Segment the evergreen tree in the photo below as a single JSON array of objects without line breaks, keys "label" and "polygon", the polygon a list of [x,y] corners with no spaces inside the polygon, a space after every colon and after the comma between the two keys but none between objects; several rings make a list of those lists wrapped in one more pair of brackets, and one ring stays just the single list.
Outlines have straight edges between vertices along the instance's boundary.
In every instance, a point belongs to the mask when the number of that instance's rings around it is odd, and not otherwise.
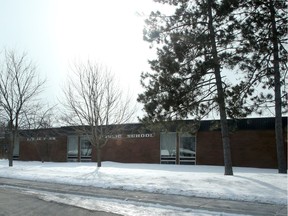
[{"label": "evergreen tree", "polygon": [[277,152],[278,164],[278,169],[279,173],[287,173],[287,168],[283,138],[282,113],[282,108],[287,108],[287,101],[283,103],[283,99],[288,96],[283,88],[281,93],[281,88],[285,83],[285,77],[287,73],[287,50],[284,48],[287,47],[287,26],[288,22],[287,15],[287,2],[283,1],[266,0],[239,1],[239,10],[236,17],[241,31],[241,45],[236,52],[241,55],[240,69],[244,71],[246,80],[242,82],[242,89],[244,93],[253,92],[255,88],[261,88],[265,89],[259,94],[250,98],[254,101],[254,109],[258,109],[260,113],[262,112],[261,105],[264,104],[266,108],[270,102],[274,101],[275,111],[275,128]]},{"label": "evergreen tree", "polygon": [[158,44],[157,53],[157,59],[150,61],[151,68],[153,72],[142,74],[141,81],[144,88],[145,92],[139,95],[138,100],[143,103],[146,114],[142,121],[157,121],[183,119],[190,117],[202,118],[215,109],[219,111],[220,117],[223,147],[225,171],[225,175],[233,175],[229,136],[227,121],[227,113],[232,115],[233,111],[239,108],[227,108],[226,92],[231,87],[229,83],[223,80],[222,68],[226,66],[233,67],[236,63],[237,58],[232,54],[235,50],[234,37],[233,17],[229,16],[234,6],[234,1],[230,1],[230,5],[227,1],[205,0],[188,1],[158,0],[158,2],[173,4],[176,8],[175,13],[171,16],[165,16],[158,12],[152,12],[147,22],[147,27],[144,31],[144,39],[149,42]]}]

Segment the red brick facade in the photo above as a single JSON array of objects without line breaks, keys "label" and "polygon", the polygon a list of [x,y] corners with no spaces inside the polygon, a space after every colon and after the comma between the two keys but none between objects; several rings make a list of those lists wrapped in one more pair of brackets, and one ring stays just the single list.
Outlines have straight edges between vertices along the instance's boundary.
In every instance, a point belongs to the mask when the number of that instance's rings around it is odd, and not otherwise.
[{"label": "red brick facade", "polygon": [[56,139],[54,140],[36,140],[30,141],[26,139],[28,138],[23,138],[20,140],[19,151],[19,160],[28,161],[45,161],[66,162],[67,160],[67,136],[59,136],[54,138]]},{"label": "red brick facade", "polygon": [[[242,126],[230,134],[230,136],[233,166],[244,167],[277,168],[277,158],[274,127],[260,126],[256,124],[248,126]],[[101,151],[101,157],[102,161],[110,161],[126,163],[161,163],[160,137],[160,133],[147,136],[144,134],[131,137],[125,135],[120,138],[111,138]],[[30,161],[48,161],[63,162],[68,161],[68,137],[71,131],[66,135],[62,128],[53,130],[52,136],[48,129],[41,131],[42,137],[37,133],[39,137],[31,137],[24,136],[20,139],[19,150],[19,160]],[[223,151],[220,129],[212,131],[205,126],[200,128],[196,134],[196,165],[223,165]],[[283,131],[285,149],[287,154],[287,122]],[[89,161],[97,161],[96,148],[92,146],[92,153]],[[75,161],[80,161],[80,153],[77,155]],[[79,140],[78,137],[78,152],[80,152]],[[61,134],[56,132],[61,129]]]},{"label": "red brick facade", "polygon": [[[153,137],[143,138],[127,138],[113,139],[109,140],[102,150],[102,161],[111,161],[127,163],[160,163],[160,139],[159,135]],[[96,156],[92,159],[96,161]]]},{"label": "red brick facade", "polygon": [[[277,156],[275,140],[275,132],[272,130],[251,130],[249,131],[239,131],[235,132],[230,135],[231,150],[232,156],[232,162],[233,166],[246,167],[271,168],[277,168]],[[197,146],[196,163],[199,165],[223,165],[224,161],[223,154],[223,150],[221,136],[221,131],[203,131],[197,133]],[[284,142],[287,156],[287,129],[284,135]]]}]

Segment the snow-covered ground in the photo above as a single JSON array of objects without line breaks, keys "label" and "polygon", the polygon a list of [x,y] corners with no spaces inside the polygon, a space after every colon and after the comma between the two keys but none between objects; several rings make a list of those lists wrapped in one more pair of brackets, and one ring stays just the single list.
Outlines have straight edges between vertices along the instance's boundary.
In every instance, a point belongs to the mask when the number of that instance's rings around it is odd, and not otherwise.
[{"label": "snow-covered ground", "polygon": [[[104,162],[101,168],[97,169],[95,163],[72,163],[32,162],[14,161],[14,167],[8,167],[8,160],[0,160],[0,177],[15,178],[20,179],[61,183],[76,185],[123,189],[130,190],[137,190],[160,193],[223,199],[247,201],[280,204],[287,204],[287,174],[278,174],[276,169],[271,169],[243,168],[234,167],[234,176],[223,176],[223,167],[217,166],[197,166],[148,164],[128,164],[108,162]],[[45,194],[45,199],[52,199],[57,200],[57,196]],[[66,200],[70,199],[69,202],[79,203],[79,198],[73,200],[67,197]],[[59,196],[63,201],[63,195]],[[90,202],[86,200],[86,204]],[[203,215],[207,215],[204,211]],[[102,203],[101,206],[106,206]]]},{"label": "snow-covered ground", "polygon": [[45,192],[33,191],[29,191],[25,193],[37,195],[42,200],[57,202],[69,205],[77,206],[86,209],[99,211],[110,212],[126,216],[245,216],[242,214],[236,214],[221,212],[217,212],[204,210],[185,208],[181,208],[179,207],[148,203],[114,199],[99,198],[91,197],[86,197],[71,195],[53,193]]}]

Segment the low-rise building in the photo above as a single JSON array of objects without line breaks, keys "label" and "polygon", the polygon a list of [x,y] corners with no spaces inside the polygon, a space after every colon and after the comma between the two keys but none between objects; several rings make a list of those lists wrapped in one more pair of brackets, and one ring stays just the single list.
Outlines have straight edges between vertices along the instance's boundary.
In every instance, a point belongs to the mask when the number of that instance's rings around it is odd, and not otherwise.
[{"label": "low-rise building", "polygon": [[[223,150],[219,120],[205,120],[200,122],[190,121],[186,121],[172,122],[168,127],[155,130],[148,130],[143,124],[125,124],[117,134],[111,134],[107,135],[108,142],[101,150],[101,157],[102,161],[110,161],[126,163],[150,163],[200,165],[223,165],[224,161],[223,156]],[[53,161],[57,162],[76,161],[80,162],[97,161],[97,150],[95,146],[91,145],[89,135],[80,134],[78,130],[74,127],[61,127],[46,129],[21,131],[21,137],[18,144],[20,146],[15,145],[14,156],[20,160],[29,161],[37,160],[40,161]],[[277,168],[277,158],[274,125],[275,118],[247,118],[249,119],[229,120],[231,149],[233,166],[246,167],[273,168]],[[287,117],[283,117],[283,134],[286,156],[287,154]]]}]

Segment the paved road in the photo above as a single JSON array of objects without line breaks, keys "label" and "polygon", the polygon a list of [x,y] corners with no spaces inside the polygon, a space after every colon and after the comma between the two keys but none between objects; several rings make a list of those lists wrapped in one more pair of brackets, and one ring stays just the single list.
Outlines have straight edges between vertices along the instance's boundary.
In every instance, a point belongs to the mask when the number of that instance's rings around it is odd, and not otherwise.
[{"label": "paved road", "polygon": [[[135,191],[130,191],[110,189],[103,189],[99,188],[60,184],[28,181],[12,179],[0,178],[0,185],[5,185],[12,186],[24,189],[34,189],[44,191],[85,196],[105,198],[111,198],[121,200],[126,200],[140,202],[174,206],[183,208],[198,209],[221,212],[262,216],[269,216],[273,215],[282,216],[287,216],[287,205],[276,205],[259,203],[245,202],[233,201],[229,200],[213,199],[202,198],[173,195],[168,195]],[[87,211],[87,213],[82,215],[90,215],[91,212]],[[0,199],[0,207],[4,204]],[[73,213],[73,215],[78,215],[80,214]],[[62,205],[57,204],[60,208]],[[60,214],[64,216],[66,214]]]},{"label": "paved road", "polygon": [[116,214],[96,211],[91,211],[84,209],[52,202],[44,201],[37,198],[36,196],[24,194],[17,190],[9,188],[0,188],[0,216],[37,216],[42,215],[65,216],[79,215],[88,216],[117,216]]}]

